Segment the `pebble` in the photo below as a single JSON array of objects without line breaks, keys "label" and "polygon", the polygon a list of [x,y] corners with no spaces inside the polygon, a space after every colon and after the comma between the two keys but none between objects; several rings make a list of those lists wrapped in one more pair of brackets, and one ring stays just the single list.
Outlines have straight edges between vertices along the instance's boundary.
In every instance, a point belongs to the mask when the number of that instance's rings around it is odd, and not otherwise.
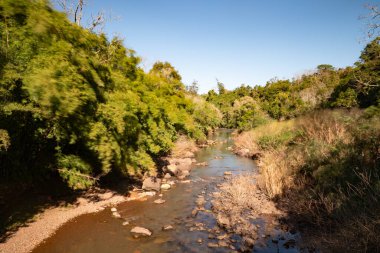
[{"label": "pebble", "polygon": [[220,246],[216,243],[209,243],[206,245],[210,248],[216,248]]},{"label": "pebble", "polygon": [[121,215],[117,212],[113,212],[112,215],[116,218],[121,218]]},{"label": "pebble", "polygon": [[162,190],[167,190],[171,188],[171,185],[169,184],[162,184],[161,187]]},{"label": "pebble", "polygon": [[129,223],[130,222],[126,221],[121,224],[124,226],[129,225]]},{"label": "pebble", "polygon": [[141,227],[135,227],[130,231],[133,235],[134,233],[134,237],[145,236],[151,236],[152,234],[152,232],[148,229]]},{"label": "pebble", "polygon": [[220,247],[228,247],[229,246],[227,242],[223,241],[219,241],[218,244]]},{"label": "pebble", "polygon": [[166,201],[162,199],[158,199],[153,202],[156,204],[162,204],[166,202]]},{"label": "pebble", "polygon": [[164,231],[172,230],[175,228],[171,225],[166,225],[162,227],[163,232]]},{"label": "pebble", "polygon": [[117,210],[114,206],[112,209],[111,207],[111,212],[117,212]]},{"label": "pebble", "polygon": [[217,239],[222,240],[228,237],[228,235],[226,234],[222,235],[217,236]]}]

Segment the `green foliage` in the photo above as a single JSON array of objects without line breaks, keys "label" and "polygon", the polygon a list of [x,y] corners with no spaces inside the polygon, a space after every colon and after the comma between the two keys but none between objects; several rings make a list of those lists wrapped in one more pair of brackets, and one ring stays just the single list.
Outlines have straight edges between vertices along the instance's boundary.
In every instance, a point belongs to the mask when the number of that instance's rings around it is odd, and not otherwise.
[{"label": "green foliage", "polygon": [[165,79],[171,82],[177,82],[181,81],[182,77],[180,76],[178,72],[170,63],[166,62],[156,62],[153,66],[151,70],[150,69],[150,74],[156,75]]},{"label": "green foliage", "polygon": [[91,167],[88,163],[84,162],[80,157],[73,155],[62,155],[57,160],[58,171],[60,175],[67,183],[71,188],[75,190],[80,189],[85,189],[93,185],[96,179],[89,176],[92,172]]},{"label": "green foliage", "polygon": [[300,133],[298,131],[290,130],[285,130],[276,135],[268,134],[263,136],[258,139],[258,143],[257,143],[262,150],[267,150],[280,148],[282,146],[287,145],[293,141]]},{"label": "green foliage", "polygon": [[30,178],[39,179],[58,172],[65,182],[74,189],[84,189],[94,184],[94,179],[114,171],[122,175],[141,175],[146,172],[153,172],[156,168],[154,160],[170,151],[178,135],[184,134],[192,138],[204,139],[205,133],[211,128],[218,126],[217,115],[218,111],[206,102],[202,103],[207,109],[208,115],[202,118],[199,107],[186,94],[180,75],[170,63],[157,62],[149,73],[145,73],[138,65],[140,61],[133,50],[125,48],[122,40],[115,38],[109,41],[104,34],[98,35],[71,23],[63,14],[53,10],[47,1],[5,0],[0,3],[0,128],[0,158],[3,180]]},{"label": "green foliage", "polygon": [[7,150],[11,144],[10,142],[10,138],[8,132],[6,130],[2,129],[0,129],[0,152],[4,151],[8,151]]},{"label": "green foliage", "polygon": [[320,71],[333,71],[334,69],[334,67],[332,65],[328,64],[321,64],[317,66],[317,69]]},{"label": "green foliage", "polygon": [[344,91],[339,92],[339,94],[335,101],[331,103],[332,106],[337,107],[341,107],[350,108],[355,107],[358,105],[357,100],[357,93],[351,88],[349,88]]},{"label": "green foliage", "polygon": [[195,96],[191,96],[194,105],[193,110],[193,115],[195,120],[199,126],[199,127],[204,133],[208,133],[214,129],[218,128],[221,124],[222,120],[222,115],[220,111],[212,104],[207,102],[203,99],[199,97]]},{"label": "green foliage", "polygon": [[[241,130],[247,130],[258,126],[267,121],[267,115],[273,119],[280,120],[285,120],[299,116],[316,109],[329,108],[347,108],[376,106],[380,100],[380,36],[368,44],[363,51],[355,67],[348,67],[344,69],[335,69],[332,65],[326,64],[318,65],[315,71],[309,74],[305,74],[298,78],[293,80],[284,80],[272,79],[263,87],[257,86],[253,88],[243,85],[231,91],[226,90],[223,84],[218,82],[218,93],[212,90],[205,96],[206,100],[213,103],[219,108],[223,115],[223,119],[222,126],[230,128],[237,128]],[[250,103],[242,102],[243,100],[248,101],[248,97],[251,98]]]}]

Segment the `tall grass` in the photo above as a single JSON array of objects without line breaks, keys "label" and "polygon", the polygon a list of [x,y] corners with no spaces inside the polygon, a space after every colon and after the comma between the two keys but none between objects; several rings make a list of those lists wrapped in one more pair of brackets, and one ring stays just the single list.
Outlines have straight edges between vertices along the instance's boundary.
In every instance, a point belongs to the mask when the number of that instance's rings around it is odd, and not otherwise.
[{"label": "tall grass", "polygon": [[248,149],[253,155],[262,153],[262,150],[271,148],[273,146],[277,146],[281,143],[286,142],[288,139],[284,133],[291,133],[295,127],[294,123],[296,122],[293,120],[290,120],[281,122],[273,121],[269,123],[258,127],[253,130],[247,131],[235,136],[234,140],[235,146],[241,149]]},{"label": "tall grass", "polygon": [[[235,145],[239,146],[244,144],[244,148],[249,147],[256,153],[260,154],[259,165],[261,177],[260,186],[271,198],[278,199],[280,204],[296,217],[324,231],[329,236],[323,236],[324,243],[332,249],[336,248],[337,252],[348,249],[359,252],[369,252],[379,250],[380,214],[380,122],[379,116],[366,117],[361,111],[323,110],[306,115],[290,121],[274,122],[266,126],[262,126],[236,137]],[[335,240],[330,240],[331,233],[342,242],[352,241],[348,244],[337,244]],[[357,228],[353,231],[349,228],[353,226]]]},{"label": "tall grass", "polygon": [[191,154],[195,152],[199,149],[198,148],[194,140],[188,138],[188,137],[181,135],[176,141],[174,147],[173,147],[171,152],[171,156],[175,158],[185,158],[191,156],[193,155]]}]

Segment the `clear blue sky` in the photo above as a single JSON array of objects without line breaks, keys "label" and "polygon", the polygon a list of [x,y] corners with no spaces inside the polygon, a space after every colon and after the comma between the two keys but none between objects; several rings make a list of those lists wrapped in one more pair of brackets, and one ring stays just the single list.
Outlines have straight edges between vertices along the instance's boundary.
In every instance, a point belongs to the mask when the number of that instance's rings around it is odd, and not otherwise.
[{"label": "clear blue sky", "polygon": [[216,78],[225,84],[227,89],[232,89],[243,84],[252,85],[264,85],[271,77],[291,78],[314,68],[320,64],[331,64],[337,67],[352,65],[358,58],[365,44],[360,42],[365,36],[365,22],[358,17],[367,14],[364,3],[379,3],[372,0],[110,0],[106,1],[96,0],[88,0],[87,14],[102,9],[120,19],[107,24],[105,31],[110,37],[117,35],[123,38],[127,47],[134,49],[143,60],[142,66],[148,70],[157,60],[170,62],[182,75],[184,84],[189,84],[194,80],[198,81],[201,94],[216,87]]}]

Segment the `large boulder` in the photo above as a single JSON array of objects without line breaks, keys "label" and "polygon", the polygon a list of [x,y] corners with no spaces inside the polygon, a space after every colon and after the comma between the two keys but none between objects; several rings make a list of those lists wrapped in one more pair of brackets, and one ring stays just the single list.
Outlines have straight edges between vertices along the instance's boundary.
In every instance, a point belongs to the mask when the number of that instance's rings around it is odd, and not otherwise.
[{"label": "large boulder", "polygon": [[143,182],[142,189],[148,191],[160,191],[161,181],[161,179],[154,177],[147,177]]}]

